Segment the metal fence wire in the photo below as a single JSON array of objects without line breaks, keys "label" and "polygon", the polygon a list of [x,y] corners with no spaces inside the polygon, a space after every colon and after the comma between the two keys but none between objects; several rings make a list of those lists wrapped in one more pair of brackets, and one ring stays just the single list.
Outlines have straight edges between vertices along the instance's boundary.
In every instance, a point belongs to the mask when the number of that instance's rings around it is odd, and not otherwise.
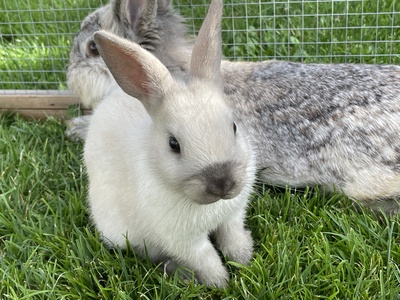
[{"label": "metal fence wire", "polygon": [[[350,63],[391,63],[398,64],[400,60],[400,1],[390,0],[345,0],[291,0],[281,1],[225,0],[223,27],[224,54],[226,59],[235,60],[257,60],[276,59],[307,62]],[[103,5],[107,4],[108,0],[33,0],[17,1],[1,0],[0,5],[0,90],[34,90],[47,89],[58,90],[67,89],[65,75],[72,39],[79,29],[80,23],[86,15]],[[206,13],[209,1],[199,0],[174,0],[173,4],[179,13],[185,17],[189,33],[196,34]]]}]

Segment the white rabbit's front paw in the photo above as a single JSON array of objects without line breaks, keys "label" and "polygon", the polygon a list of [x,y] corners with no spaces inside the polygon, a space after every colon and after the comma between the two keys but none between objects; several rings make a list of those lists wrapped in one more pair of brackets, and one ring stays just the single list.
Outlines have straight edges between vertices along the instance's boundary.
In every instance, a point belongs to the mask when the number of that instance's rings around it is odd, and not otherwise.
[{"label": "white rabbit's front paw", "polygon": [[217,246],[224,255],[234,261],[245,265],[249,264],[252,258],[253,252],[253,242],[250,231],[245,229],[243,222],[238,220],[235,220],[228,223],[221,225],[216,231],[214,236],[215,236]]},{"label": "white rabbit's front paw", "polygon": [[196,279],[201,283],[208,286],[213,286],[222,288],[227,286],[229,278],[229,274],[223,264],[219,255],[214,247],[206,236],[202,241],[198,241],[190,247],[181,246],[180,249],[188,249],[185,251],[181,251],[178,255],[178,252],[175,256],[179,261],[180,264],[194,271]]},{"label": "white rabbit's front paw", "polygon": [[201,272],[197,271],[196,274],[196,278],[203,284],[209,286],[213,286],[221,288],[224,288],[228,286],[229,276],[229,274],[224,266],[222,264],[220,260],[219,262],[214,265],[210,265],[211,269],[210,267],[206,272],[201,271]]}]

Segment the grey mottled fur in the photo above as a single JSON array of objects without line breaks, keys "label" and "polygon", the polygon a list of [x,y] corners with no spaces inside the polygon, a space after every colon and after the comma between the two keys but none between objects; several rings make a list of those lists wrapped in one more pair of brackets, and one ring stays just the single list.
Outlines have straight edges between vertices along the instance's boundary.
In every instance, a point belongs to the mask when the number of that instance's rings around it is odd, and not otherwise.
[{"label": "grey mottled fur", "polygon": [[350,197],[363,201],[375,209],[382,209],[388,212],[399,211],[395,199],[400,193],[400,66],[390,65],[332,64],[305,64],[280,61],[267,61],[258,63],[238,63],[224,62],[222,67],[225,80],[225,92],[234,106],[238,118],[251,137],[258,156],[258,168],[263,169],[261,176],[267,182],[278,185],[305,186],[321,185],[330,190],[341,190]]}]

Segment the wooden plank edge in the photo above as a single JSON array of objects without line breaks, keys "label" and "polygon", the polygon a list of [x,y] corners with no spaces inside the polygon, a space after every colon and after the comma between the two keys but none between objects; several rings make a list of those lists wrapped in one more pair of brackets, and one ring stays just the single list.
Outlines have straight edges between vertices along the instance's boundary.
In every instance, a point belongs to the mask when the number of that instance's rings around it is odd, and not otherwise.
[{"label": "wooden plank edge", "polygon": [[[62,119],[68,118],[68,110],[71,105],[77,105],[78,109],[80,104],[79,98],[70,91],[68,90],[0,90],[0,113],[16,113],[24,117],[33,119],[44,120],[51,116]],[[90,114],[91,110],[82,108],[81,110],[83,114]]]},{"label": "wooden plank edge", "polygon": [[[64,119],[62,120],[69,119],[69,118],[67,109],[11,109],[13,110],[8,109],[0,108],[0,114],[5,114],[9,113],[12,114],[14,113],[19,115],[25,118],[39,120],[45,120],[49,118],[50,117],[54,117],[58,119]],[[91,113],[91,110],[82,110],[82,114],[86,115]]]},{"label": "wooden plank edge", "polygon": [[78,97],[72,94],[12,94],[4,94],[0,93],[0,109],[60,109],[67,109],[70,105],[79,104],[80,102]]}]

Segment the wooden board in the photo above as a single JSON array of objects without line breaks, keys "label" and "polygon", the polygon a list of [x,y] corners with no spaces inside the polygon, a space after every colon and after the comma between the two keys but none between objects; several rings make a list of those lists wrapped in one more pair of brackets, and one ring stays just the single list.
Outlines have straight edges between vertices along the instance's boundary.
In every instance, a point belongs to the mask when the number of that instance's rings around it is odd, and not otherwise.
[{"label": "wooden board", "polygon": [[[68,109],[72,105],[79,104],[79,98],[69,91],[47,90],[32,90],[34,91],[26,90],[22,91],[16,90],[2,90],[0,93],[0,112],[15,112],[27,117],[30,117],[36,119],[44,119],[49,116],[53,116],[57,118],[66,118]],[[91,111],[83,109],[83,113],[88,113]]]}]

